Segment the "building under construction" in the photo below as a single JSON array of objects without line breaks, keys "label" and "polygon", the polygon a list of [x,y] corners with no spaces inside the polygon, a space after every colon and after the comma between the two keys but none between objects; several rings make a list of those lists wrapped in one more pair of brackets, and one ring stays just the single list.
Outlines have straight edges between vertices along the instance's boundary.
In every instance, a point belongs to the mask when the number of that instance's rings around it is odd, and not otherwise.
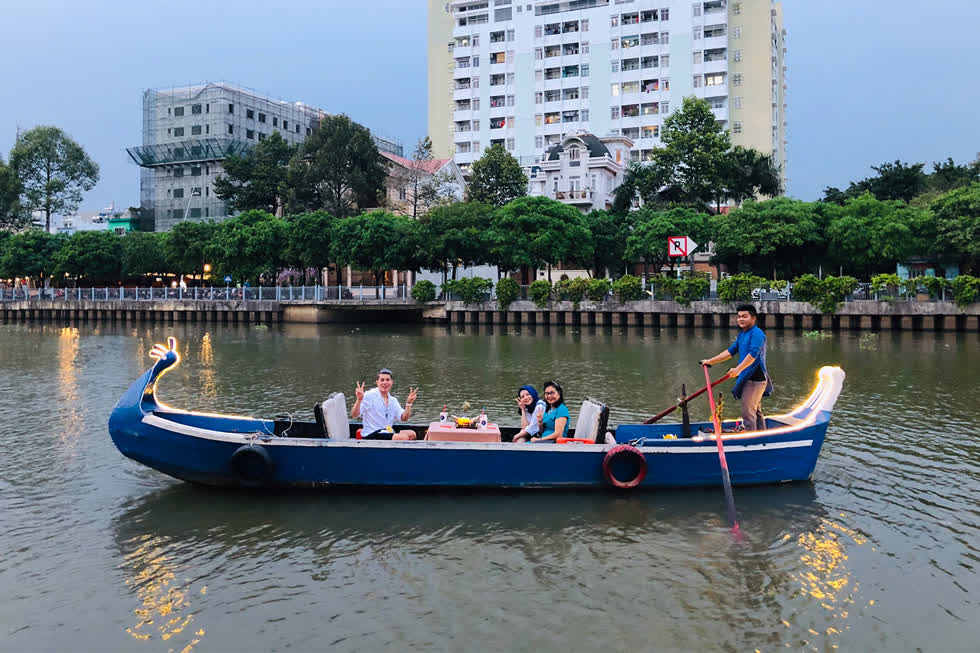
[{"label": "building under construction", "polygon": [[[223,160],[232,155],[243,155],[257,143],[277,132],[290,144],[299,144],[317,128],[327,114],[321,109],[299,102],[290,102],[270,97],[236,85],[220,82],[178,88],[146,90],[143,96],[143,112],[142,145],[126,150],[141,169],[141,219],[145,229],[152,224],[155,231],[169,231],[173,225],[182,220],[221,220],[231,215],[227,202],[214,195],[213,182],[223,172]],[[403,146],[398,142],[372,134],[379,151],[403,156]]]}]

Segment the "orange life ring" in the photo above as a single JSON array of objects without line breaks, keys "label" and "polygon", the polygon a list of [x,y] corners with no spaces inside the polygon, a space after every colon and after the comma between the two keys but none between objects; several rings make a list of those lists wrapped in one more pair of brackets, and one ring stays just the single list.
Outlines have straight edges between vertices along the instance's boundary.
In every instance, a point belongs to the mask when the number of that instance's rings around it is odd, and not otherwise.
[{"label": "orange life ring", "polygon": [[[639,485],[644,479],[648,472],[646,458],[639,449],[627,444],[621,444],[609,450],[603,459],[602,470],[605,480],[613,487],[621,489],[630,489]],[[612,466],[617,459],[633,459],[636,471],[632,479],[625,480],[617,479],[612,470]]]}]

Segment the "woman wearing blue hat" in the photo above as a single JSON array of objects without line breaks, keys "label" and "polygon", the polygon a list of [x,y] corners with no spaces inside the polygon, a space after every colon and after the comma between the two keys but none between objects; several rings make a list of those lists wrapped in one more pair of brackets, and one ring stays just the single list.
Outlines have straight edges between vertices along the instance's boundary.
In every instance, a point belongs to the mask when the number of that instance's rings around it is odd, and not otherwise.
[{"label": "woman wearing blue hat", "polygon": [[530,385],[524,385],[518,391],[516,400],[521,417],[522,430],[514,436],[513,443],[526,442],[532,437],[540,433],[541,419],[546,409],[545,402],[539,399],[537,391]]}]

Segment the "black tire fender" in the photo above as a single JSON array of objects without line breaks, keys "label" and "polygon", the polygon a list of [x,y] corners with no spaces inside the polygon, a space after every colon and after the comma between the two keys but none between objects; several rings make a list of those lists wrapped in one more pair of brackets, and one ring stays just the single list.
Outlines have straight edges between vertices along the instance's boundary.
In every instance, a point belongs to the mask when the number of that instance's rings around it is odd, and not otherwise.
[{"label": "black tire fender", "polygon": [[[636,447],[626,444],[621,444],[610,449],[603,459],[602,468],[603,477],[610,486],[619,489],[631,489],[637,487],[646,477],[648,469],[644,454]],[[613,473],[612,466],[618,460],[629,460],[632,459],[636,468],[636,472],[633,478],[625,480],[618,479]]]},{"label": "black tire fender", "polygon": [[236,481],[242,485],[249,487],[256,487],[264,485],[272,478],[274,467],[274,462],[264,446],[253,444],[240,446],[232,455],[230,459],[231,472]]}]

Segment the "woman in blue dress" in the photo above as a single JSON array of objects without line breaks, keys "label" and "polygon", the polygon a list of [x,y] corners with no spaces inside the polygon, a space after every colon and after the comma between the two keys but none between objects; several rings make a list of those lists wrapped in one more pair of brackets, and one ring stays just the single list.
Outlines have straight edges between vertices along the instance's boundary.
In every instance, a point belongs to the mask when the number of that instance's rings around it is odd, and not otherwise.
[{"label": "woman in blue dress", "polygon": [[543,395],[547,409],[538,421],[541,426],[541,437],[531,437],[531,442],[555,442],[558,437],[567,438],[570,425],[570,413],[564,402],[563,392],[559,383],[552,381],[547,381],[543,387]]}]

